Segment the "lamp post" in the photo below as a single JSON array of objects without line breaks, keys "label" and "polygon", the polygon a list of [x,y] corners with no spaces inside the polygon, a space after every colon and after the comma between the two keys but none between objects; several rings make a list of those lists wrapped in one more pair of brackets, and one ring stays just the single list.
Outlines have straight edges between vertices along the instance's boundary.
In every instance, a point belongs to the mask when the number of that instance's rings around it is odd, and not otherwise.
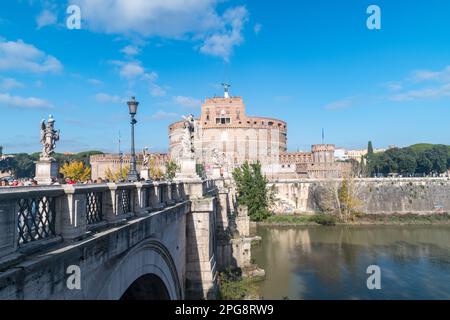
[{"label": "lamp post", "polygon": [[133,182],[137,181],[139,180],[139,176],[136,169],[136,156],[135,152],[134,131],[134,126],[137,122],[138,121],[134,118],[137,112],[137,108],[139,104],[140,103],[136,101],[134,96],[133,96],[130,101],[127,102],[129,108],[129,112],[131,117],[131,154],[130,169],[127,176],[127,180]]}]

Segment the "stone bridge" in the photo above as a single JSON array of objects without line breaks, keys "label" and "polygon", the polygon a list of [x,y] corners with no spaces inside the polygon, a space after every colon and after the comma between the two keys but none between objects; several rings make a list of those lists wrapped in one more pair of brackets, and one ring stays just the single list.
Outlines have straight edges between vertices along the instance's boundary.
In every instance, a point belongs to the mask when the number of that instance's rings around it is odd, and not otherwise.
[{"label": "stone bridge", "polygon": [[216,297],[218,290],[217,272],[228,267],[243,267],[250,263],[250,241],[243,236],[248,236],[248,217],[244,209],[237,210],[233,193],[225,180],[200,180],[187,182],[164,182],[54,186],[11,188],[0,190],[0,299],[211,299]]}]

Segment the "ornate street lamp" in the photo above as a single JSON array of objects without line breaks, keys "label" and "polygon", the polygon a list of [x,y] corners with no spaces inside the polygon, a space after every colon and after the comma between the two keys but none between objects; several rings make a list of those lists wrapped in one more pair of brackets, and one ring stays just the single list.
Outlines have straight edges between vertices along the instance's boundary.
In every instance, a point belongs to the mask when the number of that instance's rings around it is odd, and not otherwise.
[{"label": "ornate street lamp", "polygon": [[134,96],[133,96],[130,101],[127,102],[129,108],[129,112],[131,117],[131,156],[130,169],[127,176],[127,180],[133,182],[138,181],[139,177],[138,173],[136,169],[136,156],[135,152],[134,131],[134,126],[137,122],[135,118],[135,116],[137,112],[137,108],[139,104],[140,103],[136,101]]}]

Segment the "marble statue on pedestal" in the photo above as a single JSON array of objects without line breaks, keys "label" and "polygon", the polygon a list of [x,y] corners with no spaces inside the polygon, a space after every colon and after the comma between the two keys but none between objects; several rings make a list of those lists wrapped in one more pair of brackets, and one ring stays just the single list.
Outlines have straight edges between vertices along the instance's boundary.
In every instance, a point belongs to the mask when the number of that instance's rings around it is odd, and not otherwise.
[{"label": "marble statue on pedestal", "polygon": [[182,148],[180,154],[179,162],[180,172],[177,171],[176,178],[183,179],[199,179],[196,169],[195,149],[194,145],[195,129],[195,121],[194,116],[191,114],[187,116],[183,116],[184,120],[183,125]]},{"label": "marble statue on pedestal", "polygon": [[35,180],[40,184],[51,184],[57,181],[59,171],[59,167],[57,162],[53,157],[54,151],[56,146],[56,142],[60,140],[60,131],[55,130],[54,126],[55,120],[51,114],[46,124],[43,119],[40,126],[40,141],[42,145],[42,151],[40,155],[39,161],[35,161],[36,167],[36,173]]},{"label": "marble statue on pedestal", "polygon": [[150,176],[149,172],[150,166],[150,156],[151,156],[148,150],[148,147],[144,147],[142,151],[143,158],[142,162],[142,166],[140,174],[140,177],[146,180],[150,180]]},{"label": "marble statue on pedestal", "polygon": [[184,130],[182,140],[182,158],[188,158],[193,159],[195,158],[194,139],[195,123],[194,116],[191,114],[182,118],[184,118]]},{"label": "marble statue on pedestal", "polygon": [[40,141],[43,146],[41,155],[40,156],[40,160],[55,160],[52,156],[54,152],[56,145],[56,141],[58,141],[60,137],[60,130],[56,131],[54,128],[54,123],[55,121],[52,115],[50,115],[46,126],[45,121],[46,120],[42,120],[41,125],[40,137]]}]

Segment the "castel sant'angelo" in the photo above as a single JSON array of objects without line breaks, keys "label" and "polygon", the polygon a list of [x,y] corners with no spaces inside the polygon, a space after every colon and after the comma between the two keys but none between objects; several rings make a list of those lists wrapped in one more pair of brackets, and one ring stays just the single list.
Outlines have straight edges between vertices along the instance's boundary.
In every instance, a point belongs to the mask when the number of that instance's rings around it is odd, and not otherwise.
[{"label": "castel sant'angelo", "polygon": [[[334,154],[335,146],[330,144],[321,144],[313,145],[310,152],[287,152],[287,122],[278,119],[247,115],[243,98],[231,96],[229,92],[229,85],[224,84],[224,97],[207,98],[202,105],[200,117],[196,119],[195,148],[197,163],[203,164],[207,173],[211,167],[214,153],[219,154],[222,159],[224,171],[228,172],[247,161],[251,162],[260,161],[266,176],[270,179],[315,178],[342,177],[343,173],[350,171],[350,164],[343,162],[335,162]],[[169,127],[169,156],[176,161],[181,155],[181,140],[183,132],[183,121],[173,123]]]},{"label": "castel sant'angelo", "polygon": [[[322,178],[337,178],[350,171],[351,163],[335,161],[334,154],[335,146],[331,144],[313,144],[310,152],[287,152],[287,134],[288,126],[286,122],[278,119],[247,115],[243,98],[231,96],[229,92],[229,85],[224,84],[224,97],[207,98],[202,105],[200,117],[195,120],[195,136],[194,141],[196,162],[203,165],[207,176],[219,155],[223,173],[230,174],[234,168],[246,162],[253,162],[260,161],[264,172],[269,179]],[[169,125],[169,153],[152,154],[156,164],[164,172],[166,163],[169,159],[179,162],[182,148],[181,142],[183,134],[183,121],[179,121]],[[104,177],[106,170],[116,171],[122,165],[127,165],[130,159],[129,155],[125,155],[120,159],[119,155],[109,154],[91,156],[92,175],[94,179],[98,177]],[[137,160],[138,171],[141,166],[142,155],[138,154]]]}]

